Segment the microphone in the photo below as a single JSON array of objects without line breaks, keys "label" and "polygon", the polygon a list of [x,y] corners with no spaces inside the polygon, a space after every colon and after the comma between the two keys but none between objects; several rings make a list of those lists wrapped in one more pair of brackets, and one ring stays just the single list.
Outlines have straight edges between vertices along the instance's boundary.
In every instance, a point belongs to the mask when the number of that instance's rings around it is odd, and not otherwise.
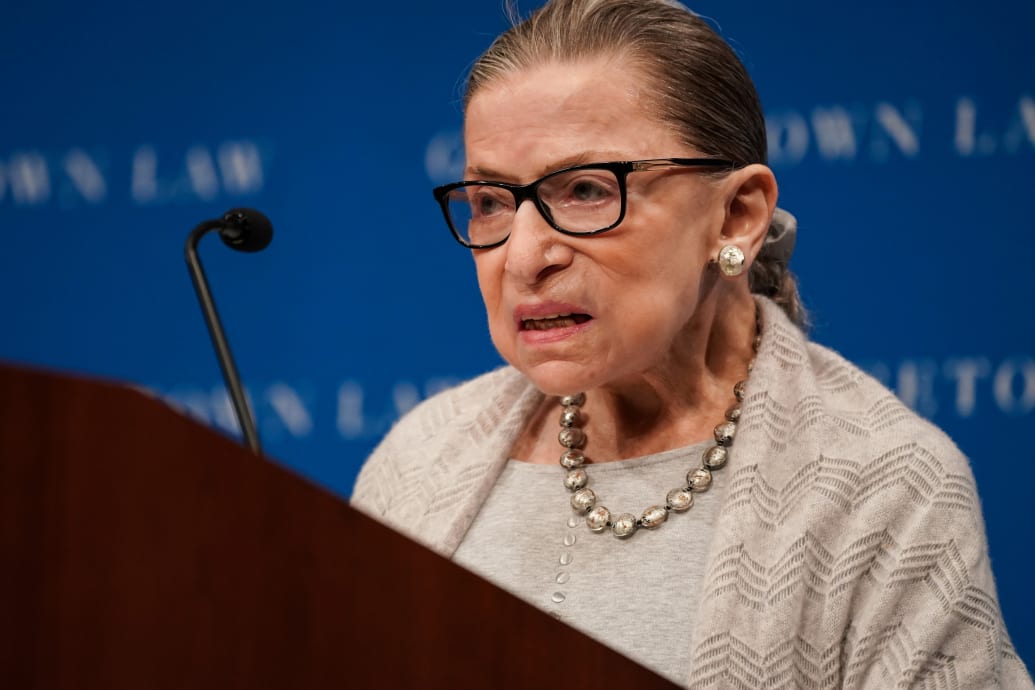
[{"label": "microphone", "polygon": [[213,230],[218,230],[223,243],[236,251],[255,252],[263,250],[272,240],[273,228],[268,218],[257,210],[246,208],[236,208],[228,211],[220,218],[202,222],[189,234],[185,246],[185,256],[191,278],[200,303],[234,409],[248,448],[260,456],[262,452],[254,418],[243,392],[243,388],[197,251],[198,244],[203,236]]},{"label": "microphone", "polygon": [[229,247],[236,250],[249,253],[261,251],[267,247],[272,239],[273,229],[270,221],[266,216],[257,210],[246,208],[235,208],[225,213],[222,219],[222,223],[219,227],[219,232],[222,240]]}]

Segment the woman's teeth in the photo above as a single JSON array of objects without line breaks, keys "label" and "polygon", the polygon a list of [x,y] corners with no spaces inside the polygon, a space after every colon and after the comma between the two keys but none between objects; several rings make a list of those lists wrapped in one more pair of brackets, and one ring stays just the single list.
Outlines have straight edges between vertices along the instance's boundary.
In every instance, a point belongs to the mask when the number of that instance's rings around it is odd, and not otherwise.
[{"label": "woman's teeth", "polygon": [[557,314],[536,318],[529,318],[523,319],[522,323],[525,330],[546,330],[556,328],[570,327],[589,320],[590,316],[583,314]]}]

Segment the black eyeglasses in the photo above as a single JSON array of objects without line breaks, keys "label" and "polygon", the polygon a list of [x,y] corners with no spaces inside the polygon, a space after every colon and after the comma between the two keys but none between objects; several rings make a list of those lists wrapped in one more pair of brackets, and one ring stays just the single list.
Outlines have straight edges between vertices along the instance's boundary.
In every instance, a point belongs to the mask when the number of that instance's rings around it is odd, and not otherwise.
[{"label": "black eyeglasses", "polygon": [[556,230],[567,235],[584,236],[600,234],[618,226],[625,217],[627,202],[626,179],[629,173],[676,167],[696,167],[733,170],[740,166],[731,161],[711,158],[666,158],[586,164],[558,170],[526,185],[489,181],[462,181],[438,187],[433,190],[454,238],[467,248],[486,249],[500,246],[508,239],[517,209],[525,200],[531,199],[545,220]]}]

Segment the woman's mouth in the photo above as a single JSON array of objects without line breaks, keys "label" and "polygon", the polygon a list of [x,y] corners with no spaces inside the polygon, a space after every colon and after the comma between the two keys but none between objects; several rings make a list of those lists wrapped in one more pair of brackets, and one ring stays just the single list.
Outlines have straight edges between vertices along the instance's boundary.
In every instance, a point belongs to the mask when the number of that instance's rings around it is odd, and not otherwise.
[{"label": "woman's mouth", "polygon": [[586,314],[578,313],[565,313],[563,314],[555,314],[538,317],[528,317],[521,319],[521,330],[528,331],[542,331],[560,328],[564,328],[582,324],[593,318]]}]

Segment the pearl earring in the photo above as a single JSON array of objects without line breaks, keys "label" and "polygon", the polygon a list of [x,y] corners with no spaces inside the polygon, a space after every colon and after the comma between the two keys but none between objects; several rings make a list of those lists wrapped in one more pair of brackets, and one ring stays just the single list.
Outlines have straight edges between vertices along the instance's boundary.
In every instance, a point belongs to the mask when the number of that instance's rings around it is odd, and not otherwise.
[{"label": "pearl earring", "polygon": [[729,277],[734,277],[739,275],[743,272],[745,260],[745,256],[742,250],[738,247],[734,245],[726,245],[721,248],[718,257],[718,265],[723,274]]}]

